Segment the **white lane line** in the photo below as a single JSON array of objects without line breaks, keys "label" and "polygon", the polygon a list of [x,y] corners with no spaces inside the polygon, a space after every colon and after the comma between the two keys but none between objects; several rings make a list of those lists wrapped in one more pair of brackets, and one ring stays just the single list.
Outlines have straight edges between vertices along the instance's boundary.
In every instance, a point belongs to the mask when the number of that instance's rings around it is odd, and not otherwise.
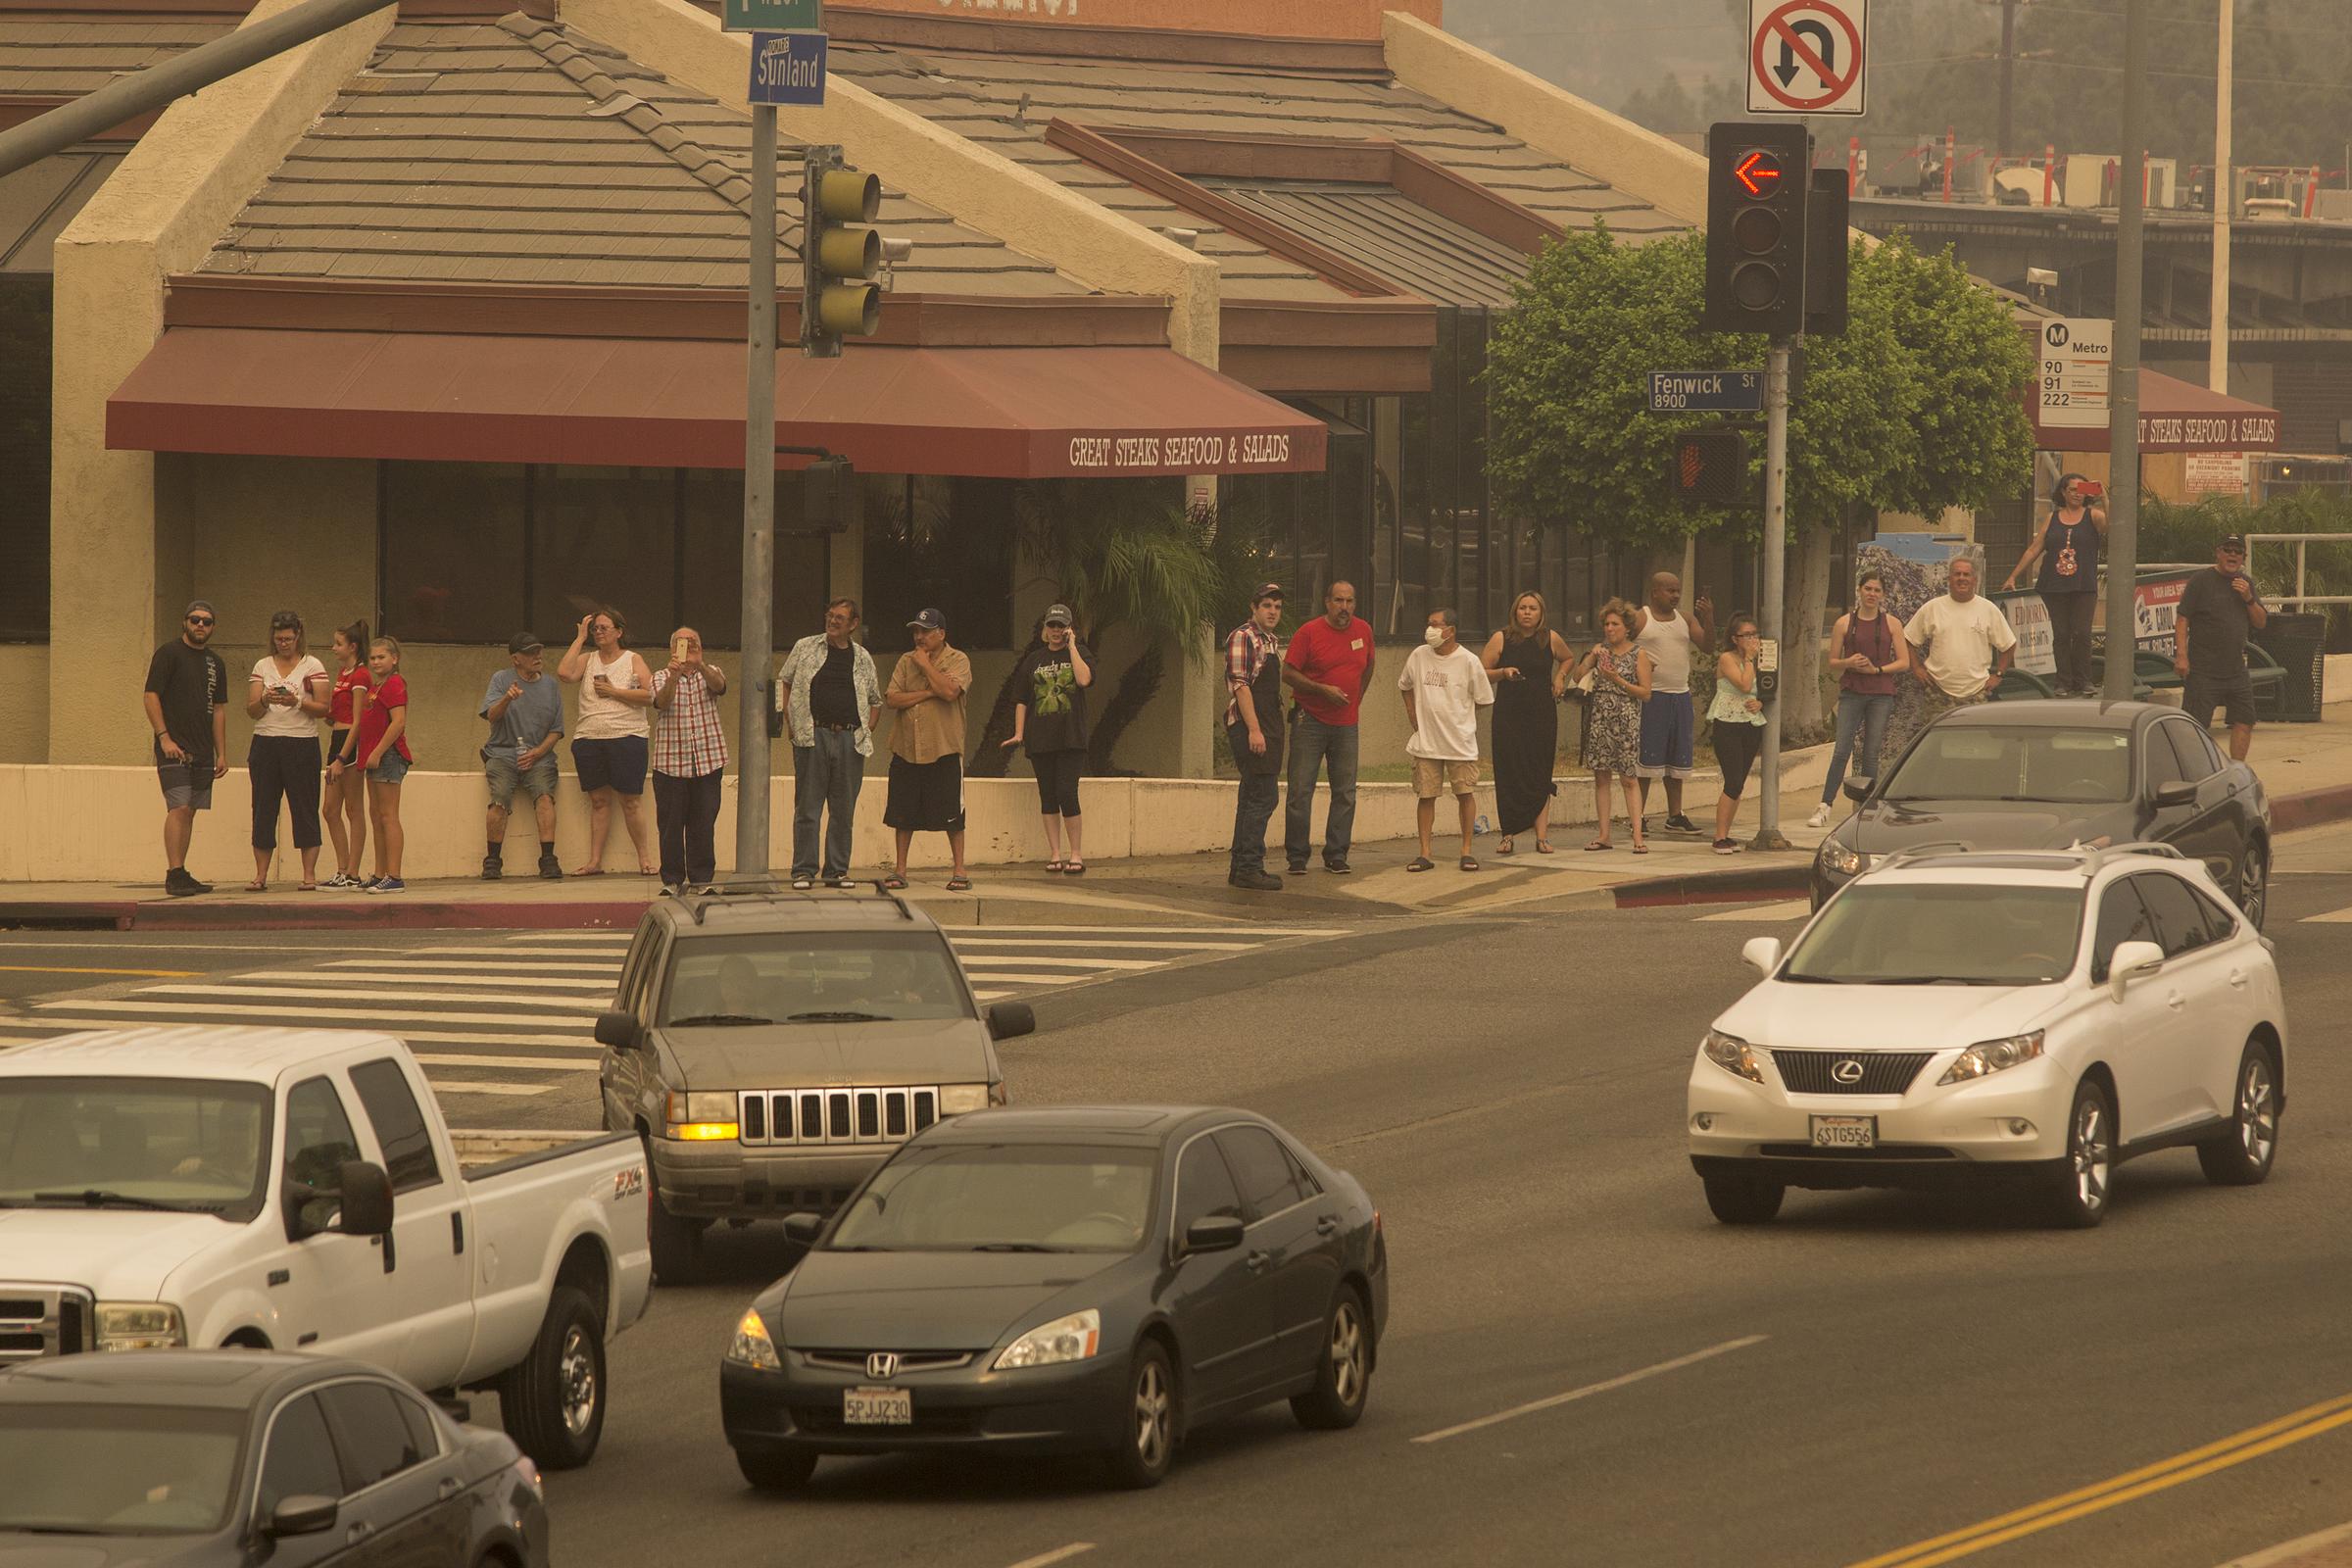
[{"label": "white lane line", "polygon": [[554,1085],[528,1085],[490,1081],[479,1082],[461,1080],[438,1079],[430,1081],[438,1099],[466,1095],[508,1097],[522,1097],[542,1095],[553,1092]]},{"label": "white lane line", "polygon": [[1027,954],[995,956],[965,955],[962,961],[967,970],[1012,966],[1131,971],[1161,967],[1170,959],[1098,958],[1086,956],[1054,956]]},{"label": "white lane line", "polygon": [[[488,971],[511,974],[520,968],[526,972],[561,975],[581,974],[612,975],[619,968],[619,961],[533,961],[519,965],[513,956],[495,959],[463,959],[451,958],[418,960],[410,971]],[[375,968],[394,960],[387,956],[337,959],[323,966],[330,969]],[[404,955],[399,960],[405,964],[408,960]]]},{"label": "white lane line", "polygon": [[513,939],[517,944],[537,945],[624,944],[633,939],[633,931],[546,931]]},{"label": "white lane line", "polygon": [[[528,1033],[503,1034],[485,1030],[462,1031],[414,1030],[405,1028],[388,1031],[413,1044],[442,1044],[480,1047],[543,1048],[552,1050],[601,1054],[602,1048],[589,1043],[589,1036]],[[30,1033],[47,1036],[89,1029],[115,1029],[143,1026],[137,1019],[49,1016],[34,1020],[0,1020],[0,1033]],[[451,1015],[433,1014],[438,1019]]]},{"label": "white lane line", "polygon": [[1559,1395],[1552,1396],[1461,1424],[1413,1438],[1414,1444],[1430,1444],[1492,1426],[1528,1414],[1543,1411],[1619,1388],[1764,1342],[1769,1336],[1755,1335],[1731,1341]]},{"label": "white lane line", "polygon": [[975,936],[958,932],[950,935],[952,945],[960,951],[976,947],[1040,946],[1049,945],[1058,951],[1139,950],[1204,951],[1249,952],[1263,944],[1260,940],[1223,941],[1155,941],[1091,940],[1080,943],[1058,941],[1048,944],[1036,939],[1002,936]]},{"label": "white lane line", "polygon": [[2352,906],[2303,917],[2299,923],[2352,923]]},{"label": "white lane line", "polygon": [[[214,1010],[209,1021],[233,1023],[258,1018],[281,1018],[301,1021],[318,1028],[357,1028],[416,1039],[422,1037],[398,1025],[406,1021],[501,1025],[517,1021],[510,1014],[446,1011],[407,1011],[365,1004],[340,1009],[326,1006],[273,1006],[262,1004],[240,1003],[233,1007],[234,1017],[221,1016],[227,1009]],[[184,1021],[192,1016],[187,1003],[125,1001],[82,1002],[79,1005],[91,1012],[168,1014]],[[134,1018],[107,1018],[102,1026],[122,1027],[141,1021]],[[531,1022],[552,1023],[560,1020],[533,1018]],[[467,1043],[477,1037],[463,1037]]]},{"label": "white lane line", "polygon": [[1058,974],[987,973],[973,976],[974,980],[1003,985],[1050,986],[1071,984],[1090,977],[1084,975]]},{"label": "white lane line", "polygon": [[[586,1016],[605,1010],[602,1005],[581,1000],[511,996],[495,993],[400,989],[396,994],[357,995],[354,989],[274,985],[229,985],[174,986],[142,987],[139,995],[195,999],[235,998],[306,998],[350,1004],[348,1010],[363,1010],[383,1018],[402,1016],[425,1020],[455,1016],[431,1011],[397,1012],[384,1007],[385,1003],[448,1002],[477,1004],[494,1001],[510,1007],[570,1012]],[[36,1004],[40,1008],[59,1009],[80,1006],[109,1010],[129,1004],[111,1001],[104,1003],[66,1001]],[[502,1021],[495,1015],[469,1015],[468,1021]]]},{"label": "white lane line", "polygon": [[1697,916],[1699,920],[1721,922],[1783,922],[1803,918],[1811,912],[1810,901],[1799,900],[1762,905],[1741,906],[1729,909]]},{"label": "white lane line", "polygon": [[1046,1568],[1050,1565],[1059,1563],[1095,1549],[1095,1543],[1074,1543],[1051,1551],[1027,1558],[1011,1565],[1010,1568]]},{"label": "white lane line", "polygon": [[325,978],[348,979],[360,983],[380,983],[403,990],[416,983],[470,986],[502,990],[514,987],[582,991],[611,990],[611,978],[562,977],[506,974],[488,975],[423,973],[414,969],[382,971],[339,971],[327,976],[315,969],[298,970],[241,970],[232,978],[251,981],[315,981]]},{"label": "white lane line", "polygon": [[584,1070],[584,1062],[558,1062],[540,1063],[516,1056],[426,1054],[417,1055],[416,1059],[425,1066],[477,1067],[555,1072],[567,1072]]},{"label": "white lane line", "polygon": [[280,945],[210,943],[154,943],[142,941],[101,942],[30,942],[17,940],[14,934],[0,934],[0,949],[49,949],[113,951],[117,952],[180,951],[262,952],[281,954],[286,950]]},{"label": "white lane line", "polygon": [[[1090,934],[1109,938],[1163,935],[1184,937],[1244,936],[1267,940],[1289,937],[1331,936],[1346,934],[1341,928],[1313,928],[1273,925],[1219,926],[1213,925],[1152,926],[1106,925],[1021,925],[990,927],[989,934],[1015,941],[1030,933]],[[972,933],[967,927],[951,931],[951,940]]]}]

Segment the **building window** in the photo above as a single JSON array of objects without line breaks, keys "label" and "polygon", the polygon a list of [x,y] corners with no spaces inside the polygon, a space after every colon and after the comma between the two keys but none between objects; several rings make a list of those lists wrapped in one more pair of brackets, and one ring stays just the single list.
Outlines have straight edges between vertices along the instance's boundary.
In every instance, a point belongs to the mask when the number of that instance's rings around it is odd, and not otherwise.
[{"label": "building window", "polygon": [[[740,470],[690,469],[684,471],[679,584],[682,622],[695,626],[709,648],[740,649],[741,634],[744,476]],[[830,538],[801,531],[801,486],[795,474],[779,473],[776,481],[773,594],[771,601],[771,649],[787,649],[800,637],[821,630],[824,603],[830,596]]]},{"label": "building window", "polygon": [[679,615],[677,555],[678,470],[668,467],[539,466],[532,471],[530,518],[530,623],[543,638],[567,643],[583,616],[606,607],[619,612],[635,644],[651,646],[664,640]]},{"label": "building window", "polygon": [[[525,573],[529,476],[519,465],[387,462],[379,465],[379,533],[382,630],[406,640],[433,643],[502,644],[523,626],[527,605]],[[537,633],[553,642],[570,640],[552,626]]]},{"label": "building window", "polygon": [[902,651],[910,645],[905,622],[923,608],[937,608],[945,617],[953,644],[969,652],[1012,649],[1015,645],[1010,593],[1016,544],[1015,481],[967,477],[869,476],[865,479],[863,604],[866,645],[876,652]]},{"label": "building window", "polygon": [[0,473],[7,476],[0,488],[0,641],[46,642],[49,637],[50,568],[50,414],[52,320],[50,277],[44,275],[0,277]]}]

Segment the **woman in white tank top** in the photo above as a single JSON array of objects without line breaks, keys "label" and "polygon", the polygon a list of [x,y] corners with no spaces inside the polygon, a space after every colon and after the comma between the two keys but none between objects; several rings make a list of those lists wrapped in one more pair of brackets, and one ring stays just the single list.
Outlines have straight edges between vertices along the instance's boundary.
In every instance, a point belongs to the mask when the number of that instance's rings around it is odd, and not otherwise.
[{"label": "woman in white tank top", "polygon": [[650,674],[643,659],[623,646],[626,622],[616,611],[600,610],[582,617],[576,636],[558,666],[559,679],[581,686],[572,751],[581,789],[588,794],[591,814],[589,857],[577,875],[601,875],[612,806],[617,801],[644,876],[657,875],[643,807],[649,749],[651,690]]}]

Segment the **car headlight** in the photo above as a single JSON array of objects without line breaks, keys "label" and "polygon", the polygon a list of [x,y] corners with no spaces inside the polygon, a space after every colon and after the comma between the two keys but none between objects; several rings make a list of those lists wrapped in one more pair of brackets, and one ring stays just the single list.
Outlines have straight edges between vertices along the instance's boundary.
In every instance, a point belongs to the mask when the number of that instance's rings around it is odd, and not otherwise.
[{"label": "car headlight", "polygon": [[95,1306],[97,1335],[96,1348],[103,1351],[180,1348],[188,1344],[183,1316],[177,1306],[166,1303],[112,1301],[98,1301]]},{"label": "car headlight", "polygon": [[1033,1329],[1008,1346],[996,1359],[991,1370],[1005,1370],[1049,1365],[1092,1358],[1098,1351],[1100,1341],[1100,1312],[1096,1309],[1086,1309]]},{"label": "car headlight", "polygon": [[726,1360],[767,1371],[781,1371],[781,1361],[771,1337],[759,1311],[750,1307],[740,1318],[725,1355]]},{"label": "car headlight", "polygon": [[671,1139],[689,1141],[734,1141],[740,1136],[736,1096],[727,1092],[670,1092],[665,1099],[666,1135]]},{"label": "car headlight", "polygon": [[1939,1086],[1971,1081],[2041,1056],[2044,1053],[2044,1032],[2037,1030],[2031,1033],[1979,1043],[1966,1049],[1937,1081]]},{"label": "car headlight", "polygon": [[990,1086],[984,1083],[943,1085],[940,1092],[940,1108],[943,1115],[952,1115],[972,1112],[987,1108],[990,1102]]},{"label": "car headlight", "polygon": [[1763,1083],[1758,1051],[1746,1042],[1711,1028],[1702,1041],[1702,1053],[1717,1065],[1727,1071],[1758,1084]]},{"label": "car headlight", "polygon": [[1841,843],[1835,836],[1824,840],[1820,847],[1817,858],[1822,866],[1835,874],[1850,876],[1860,873],[1869,864],[1869,857]]}]

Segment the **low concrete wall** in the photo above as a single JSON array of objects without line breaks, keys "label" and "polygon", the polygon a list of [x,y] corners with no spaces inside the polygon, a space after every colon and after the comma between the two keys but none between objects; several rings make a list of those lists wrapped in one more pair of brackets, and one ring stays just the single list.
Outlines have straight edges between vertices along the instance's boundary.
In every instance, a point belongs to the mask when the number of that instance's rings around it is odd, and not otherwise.
[{"label": "low concrete wall", "polygon": [[48,682],[49,651],[45,645],[0,645],[0,763],[32,763],[45,759],[47,749],[49,690]]}]

